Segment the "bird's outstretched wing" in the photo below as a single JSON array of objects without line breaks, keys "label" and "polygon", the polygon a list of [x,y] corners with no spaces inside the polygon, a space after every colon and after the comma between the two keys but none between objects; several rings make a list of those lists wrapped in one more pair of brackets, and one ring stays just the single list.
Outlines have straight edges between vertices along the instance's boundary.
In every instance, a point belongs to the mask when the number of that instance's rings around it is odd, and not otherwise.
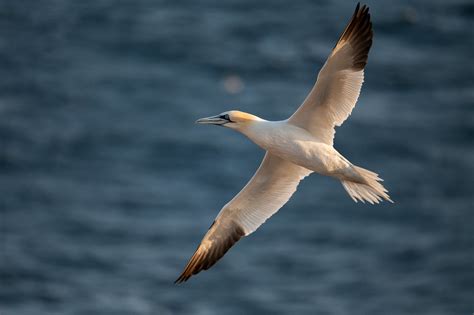
[{"label": "bird's outstretched wing", "polygon": [[248,235],[254,231],[285,204],[296,190],[300,180],[311,173],[311,171],[275,156],[267,152],[257,172],[242,190],[227,204],[223,207],[201,242],[194,254],[175,283],[187,281],[191,276],[209,268],[213,265],[242,237]]},{"label": "bird's outstretched wing", "polygon": [[289,122],[307,130],[324,143],[332,145],[335,132],[334,127],[339,126],[348,118],[358,99],[364,78],[364,68],[367,62],[368,53],[372,44],[373,31],[368,7],[358,4],[352,17],[320,72],[315,85],[299,109],[289,118]]}]

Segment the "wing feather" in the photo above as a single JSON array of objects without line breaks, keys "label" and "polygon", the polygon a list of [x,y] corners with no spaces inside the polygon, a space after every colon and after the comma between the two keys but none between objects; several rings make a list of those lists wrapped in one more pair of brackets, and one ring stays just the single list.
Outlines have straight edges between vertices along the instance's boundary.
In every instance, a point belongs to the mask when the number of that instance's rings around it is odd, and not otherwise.
[{"label": "wing feather", "polygon": [[241,238],[253,232],[287,202],[296,190],[300,180],[311,173],[311,171],[274,156],[267,152],[258,170],[245,187],[227,204],[223,207],[181,274],[175,283],[187,281],[191,276],[211,267]]},{"label": "wing feather", "polygon": [[373,37],[372,24],[370,20],[369,8],[358,4],[352,17],[320,72],[313,88],[299,109],[289,118],[289,122],[307,130],[323,142],[332,145],[335,132],[334,128],[341,125],[351,113],[358,99],[364,79],[364,68],[366,64]]}]

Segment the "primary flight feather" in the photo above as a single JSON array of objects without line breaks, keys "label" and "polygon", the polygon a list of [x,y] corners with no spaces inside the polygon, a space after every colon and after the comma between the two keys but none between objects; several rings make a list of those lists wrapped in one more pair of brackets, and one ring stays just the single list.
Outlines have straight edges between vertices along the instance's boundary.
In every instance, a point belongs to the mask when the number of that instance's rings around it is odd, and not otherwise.
[{"label": "primary flight feather", "polygon": [[176,282],[187,281],[191,276],[211,267],[241,238],[253,232],[287,202],[296,190],[299,183],[303,178],[314,172],[338,179],[353,200],[374,203],[384,200],[392,202],[376,173],[354,165],[333,148],[333,142],[336,126],[340,126],[349,116],[357,101],[364,78],[364,71],[373,37],[369,8],[358,4],[351,19],[318,75],[316,83],[302,105],[289,119],[282,121],[266,121],[256,116],[238,111],[231,111],[215,116],[199,119],[197,123],[219,125],[233,129],[243,134],[266,151],[263,161],[253,177],[241,191],[229,202],[221,210]]}]

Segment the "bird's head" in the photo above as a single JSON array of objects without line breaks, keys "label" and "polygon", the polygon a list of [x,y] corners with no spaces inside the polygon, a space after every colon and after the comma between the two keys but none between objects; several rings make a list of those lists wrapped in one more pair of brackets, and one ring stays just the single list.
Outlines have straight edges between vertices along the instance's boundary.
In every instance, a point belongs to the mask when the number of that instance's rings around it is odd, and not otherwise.
[{"label": "bird's head", "polygon": [[234,129],[240,129],[250,125],[255,122],[262,121],[262,119],[254,115],[239,111],[234,110],[230,111],[224,112],[218,115],[199,119],[195,123],[202,124],[209,124],[222,126]]}]

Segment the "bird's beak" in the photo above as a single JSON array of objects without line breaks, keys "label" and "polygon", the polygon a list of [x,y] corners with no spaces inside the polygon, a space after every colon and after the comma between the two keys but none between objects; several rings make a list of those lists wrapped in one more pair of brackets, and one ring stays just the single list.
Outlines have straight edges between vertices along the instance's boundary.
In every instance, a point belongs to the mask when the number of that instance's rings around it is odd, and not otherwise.
[{"label": "bird's beak", "polygon": [[230,120],[225,119],[218,115],[216,116],[214,116],[203,118],[196,120],[196,123],[199,124],[208,124],[219,125],[223,125],[230,122],[228,121]]}]

